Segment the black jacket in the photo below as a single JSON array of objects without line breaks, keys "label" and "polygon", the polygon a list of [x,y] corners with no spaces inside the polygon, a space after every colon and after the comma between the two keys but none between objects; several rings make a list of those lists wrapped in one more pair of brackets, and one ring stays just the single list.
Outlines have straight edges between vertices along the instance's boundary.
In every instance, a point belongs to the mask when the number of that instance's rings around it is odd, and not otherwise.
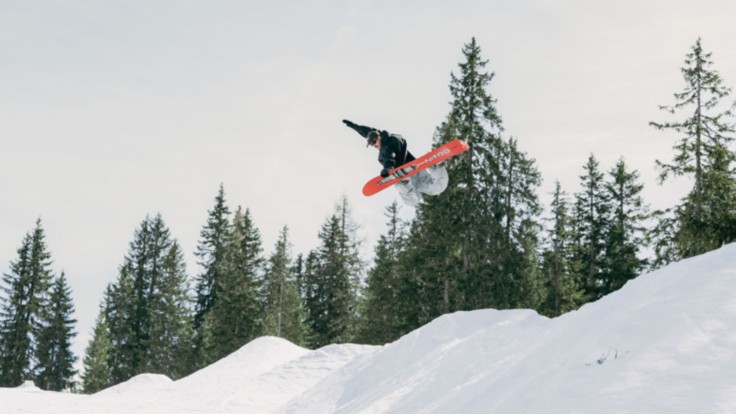
[{"label": "black jacket", "polygon": [[386,131],[366,126],[358,125],[347,120],[343,120],[344,123],[358,132],[362,137],[367,137],[368,133],[372,131],[379,131],[381,138],[381,148],[379,152],[378,160],[385,169],[393,169],[411,161],[415,160],[414,156],[408,151],[408,146],[406,141],[402,136],[395,134],[391,134]]}]

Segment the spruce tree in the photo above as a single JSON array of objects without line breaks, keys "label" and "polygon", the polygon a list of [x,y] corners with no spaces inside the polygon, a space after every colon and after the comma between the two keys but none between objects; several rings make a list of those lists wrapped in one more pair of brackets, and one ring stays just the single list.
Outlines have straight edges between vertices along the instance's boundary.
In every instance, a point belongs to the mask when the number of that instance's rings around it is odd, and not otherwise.
[{"label": "spruce tree", "polygon": [[603,295],[610,293],[619,289],[629,280],[639,275],[646,265],[646,261],[639,258],[638,254],[644,243],[644,230],[643,222],[649,217],[648,208],[644,205],[641,195],[644,186],[638,182],[639,175],[637,171],[629,171],[622,157],[609,173],[610,179],[605,185],[607,197],[610,202],[611,214],[606,233],[606,245],[605,250],[606,264],[603,279]]},{"label": "spruce tree", "polygon": [[0,311],[0,387],[15,387],[20,385],[27,379],[33,379],[37,359],[34,348],[40,337],[41,325],[48,313],[49,292],[53,282],[53,275],[51,269],[51,256],[46,246],[45,235],[40,219],[38,219],[34,231],[26,235],[18,252],[18,259],[10,263],[10,273],[3,275],[2,290],[4,294]]},{"label": "spruce tree", "polygon": [[106,326],[109,331],[107,338],[109,345],[107,352],[110,386],[127,380],[139,372],[138,363],[133,361],[132,353],[138,342],[133,330],[134,309],[136,301],[133,289],[133,279],[130,265],[125,263],[120,267],[117,280],[109,284],[105,291],[102,308],[102,312]]},{"label": "spruce tree", "polygon": [[357,229],[352,220],[347,198],[343,198],[333,215],[325,222],[319,234],[321,245],[309,258],[313,263],[308,265],[308,288],[306,302],[308,313],[308,323],[311,333],[310,345],[315,349],[333,343],[342,343],[351,341],[355,335],[357,314],[358,286],[362,271],[362,263],[359,256],[359,243],[355,234]]},{"label": "spruce tree", "polygon": [[711,53],[704,51],[699,38],[686,56],[685,65],[681,70],[686,85],[682,92],[674,94],[676,102],[673,106],[660,106],[671,115],[682,115],[682,120],[659,123],[650,121],[650,125],[660,130],[673,130],[682,136],[674,147],[676,153],[671,163],[657,162],[660,172],[660,182],[665,181],[670,175],[691,177],[694,181],[693,188],[681,203],[673,210],[677,219],[676,242],[680,258],[696,255],[716,248],[733,240],[734,203],[736,188],[736,176],[731,168],[736,156],[727,146],[734,141],[735,127],[729,119],[733,117],[732,106],[722,103],[731,94],[731,89],[723,85],[723,81],[718,72],[712,69]]},{"label": "spruce tree", "polygon": [[98,316],[93,331],[93,336],[85,350],[85,355],[83,360],[82,391],[87,394],[92,394],[102,390],[112,385],[112,379],[108,359],[108,355],[110,348],[109,329],[106,322],[104,312],[106,308],[101,306],[101,312]]},{"label": "spruce tree", "polygon": [[194,319],[194,351],[196,367],[204,367],[222,356],[219,352],[208,351],[209,347],[204,344],[213,345],[212,331],[217,330],[211,317],[205,328],[205,320],[208,314],[217,302],[217,295],[222,292],[221,287],[223,277],[229,270],[232,264],[231,260],[234,243],[234,231],[230,218],[231,212],[226,204],[224,186],[221,184],[212,210],[208,212],[207,222],[201,231],[201,235],[195,255],[199,258],[198,264],[203,270],[195,279],[195,289],[196,293]]},{"label": "spruce tree", "polygon": [[367,272],[367,286],[365,292],[365,301],[362,309],[360,330],[358,342],[372,344],[382,344],[395,340],[402,335],[405,328],[404,322],[405,318],[401,305],[404,300],[400,295],[402,279],[400,256],[406,248],[407,236],[407,224],[399,218],[399,205],[395,202],[385,210],[388,231],[378,239],[375,249],[375,265]]},{"label": "spruce tree", "polygon": [[135,375],[146,372],[160,373],[176,379],[189,371],[188,363],[180,357],[185,356],[189,347],[190,329],[186,276],[181,249],[177,242],[171,238],[170,232],[158,214],[153,220],[147,216],[136,231],[116,282],[108,286],[103,304],[106,322],[109,330],[108,364],[112,383],[119,383]]},{"label": "spruce tree", "polygon": [[261,334],[263,330],[263,308],[259,295],[263,264],[262,244],[259,230],[256,228],[249,210],[243,211],[239,207],[233,218],[232,233],[222,247],[224,251],[218,264],[212,264],[211,268],[218,271],[217,281],[213,288],[215,302],[205,316],[206,326],[204,330],[205,340],[203,355],[207,358],[207,362],[213,362],[233,352]]},{"label": "spruce tree", "polygon": [[575,240],[574,236],[573,219],[569,199],[557,180],[552,202],[550,207],[552,216],[549,220],[551,227],[547,229],[548,243],[542,257],[542,275],[545,286],[544,301],[540,307],[540,313],[548,316],[554,317],[575,309],[581,305],[583,296],[580,286],[574,255]]},{"label": "spruce tree", "polygon": [[45,312],[36,347],[36,355],[37,359],[35,384],[44,390],[55,391],[72,390],[75,385],[74,378],[77,372],[74,367],[77,358],[72,351],[72,340],[77,334],[74,328],[77,321],[71,316],[74,312],[74,307],[70,289],[63,271],[60,276],[56,278],[51,289],[48,306]]},{"label": "spruce tree", "polygon": [[540,227],[536,218],[541,213],[536,191],[541,179],[532,159],[519,149],[515,139],[503,139],[502,120],[496,108],[496,101],[487,90],[495,75],[485,69],[489,61],[483,59],[476,39],[463,47],[465,62],[461,63],[459,76],[452,73],[450,87],[452,97],[450,113],[444,123],[438,127],[434,142],[435,147],[457,138],[465,140],[470,146],[469,151],[444,163],[451,180],[447,189],[439,196],[425,198],[425,203],[420,205],[408,239],[407,250],[402,256],[405,287],[415,286],[414,313],[408,317],[416,327],[441,314],[457,310],[484,308],[535,307],[541,300],[541,289],[538,283],[538,234]]},{"label": "spruce tree", "polygon": [[155,281],[151,282],[151,286],[147,301],[150,312],[150,329],[147,355],[148,357],[147,371],[164,374],[173,379],[179,379],[196,369],[191,364],[192,317],[186,268],[183,252],[177,240],[171,240],[170,245],[162,250],[161,276]]},{"label": "spruce tree", "polygon": [[266,318],[266,325],[265,334],[280,337],[299,345],[306,345],[306,330],[305,326],[306,314],[297,279],[295,275],[290,254],[290,245],[288,237],[288,227],[283,227],[273,253],[268,260],[267,270],[264,279],[264,283]]},{"label": "spruce tree", "polygon": [[576,259],[587,300],[596,300],[605,294],[604,281],[604,275],[606,268],[606,233],[610,216],[609,196],[605,191],[604,175],[600,170],[599,161],[591,154],[584,168],[584,174],[580,176],[582,190],[576,194],[575,217],[576,243]]},{"label": "spruce tree", "polygon": [[197,331],[204,320],[205,316],[215,303],[221,276],[226,272],[228,265],[228,258],[234,237],[230,220],[231,210],[226,206],[224,186],[221,185],[212,210],[208,212],[207,224],[203,227],[196,254],[203,271],[196,279],[196,298],[194,326]]}]

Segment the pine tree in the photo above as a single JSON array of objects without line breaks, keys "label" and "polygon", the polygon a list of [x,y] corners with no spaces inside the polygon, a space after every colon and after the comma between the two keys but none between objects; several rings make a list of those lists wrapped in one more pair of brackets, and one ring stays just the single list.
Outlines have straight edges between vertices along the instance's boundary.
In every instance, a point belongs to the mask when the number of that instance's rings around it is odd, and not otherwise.
[{"label": "pine tree", "polygon": [[711,54],[703,50],[700,38],[685,58],[685,66],[681,69],[686,85],[684,91],[675,94],[676,105],[659,107],[671,114],[689,111],[684,120],[659,123],[650,121],[650,125],[660,130],[672,130],[683,135],[674,147],[676,153],[671,164],[656,161],[661,172],[660,182],[665,181],[670,175],[692,177],[694,181],[693,189],[674,211],[677,218],[676,242],[680,259],[708,251],[734,240],[733,226],[720,227],[724,224],[732,224],[735,219],[733,194],[736,190],[736,176],[730,166],[736,159],[736,155],[727,148],[734,139],[735,127],[727,120],[733,116],[733,105],[725,110],[722,101],[730,95],[731,89],[724,86],[722,78],[712,67]]},{"label": "pine tree", "polygon": [[231,210],[226,206],[224,186],[221,185],[212,210],[208,212],[207,222],[201,231],[201,235],[195,255],[199,258],[198,264],[204,271],[195,278],[196,297],[194,319],[194,352],[196,367],[203,367],[211,363],[222,355],[208,350],[207,344],[212,345],[211,332],[216,329],[212,320],[204,327],[206,317],[217,301],[217,295],[222,292],[221,286],[223,277],[231,266],[231,259],[234,243],[234,231],[230,220]]},{"label": "pine tree", "polygon": [[644,186],[638,182],[639,175],[637,171],[629,172],[623,159],[621,159],[609,173],[610,179],[605,185],[607,196],[611,206],[611,219],[606,231],[606,259],[605,274],[603,278],[603,295],[610,293],[619,289],[629,280],[639,275],[646,265],[646,261],[639,259],[637,254],[644,243],[644,229],[642,222],[648,218],[648,208],[644,205],[641,195]]},{"label": "pine tree", "polygon": [[103,306],[95,324],[93,331],[93,335],[85,351],[85,355],[83,361],[84,370],[82,380],[82,388],[84,393],[88,394],[92,394],[102,390],[112,385],[112,379],[108,362],[108,353],[110,349],[109,329],[105,320],[105,316],[104,311],[107,309]]},{"label": "pine tree", "polygon": [[229,218],[231,213],[225,202],[224,186],[222,184],[215,199],[215,205],[209,213],[207,224],[203,227],[196,254],[199,259],[199,264],[204,270],[202,274],[197,277],[196,284],[195,330],[199,330],[205,316],[216,302],[216,295],[221,275],[226,272],[228,256],[234,239],[232,225]]},{"label": "pine tree", "polygon": [[582,190],[576,194],[575,217],[576,241],[576,259],[587,300],[596,300],[604,294],[604,273],[606,269],[605,247],[606,231],[610,216],[609,198],[605,191],[604,176],[600,169],[598,160],[591,154],[584,168],[585,172],[580,178]]},{"label": "pine tree", "polygon": [[269,259],[264,282],[266,317],[266,334],[283,338],[299,345],[306,345],[306,330],[305,325],[306,315],[304,305],[300,294],[298,281],[291,266],[290,245],[288,238],[288,227],[283,227],[273,253]]},{"label": "pine tree", "polygon": [[549,316],[554,317],[575,309],[581,305],[583,295],[580,286],[573,251],[575,242],[571,209],[567,194],[563,191],[559,181],[556,181],[551,208],[552,217],[549,221],[552,226],[547,230],[548,240],[548,245],[542,256],[542,273],[545,284],[545,299],[540,308],[540,313]]},{"label": "pine tree", "polygon": [[107,338],[109,345],[107,353],[110,385],[124,381],[135,375],[137,370],[131,356],[131,352],[137,342],[130,323],[133,319],[135,300],[133,289],[133,280],[129,265],[125,263],[120,267],[117,280],[107,286],[103,299],[101,312],[107,325],[106,326],[109,331]]},{"label": "pine tree", "polygon": [[73,379],[77,372],[74,367],[77,358],[71,350],[73,337],[77,335],[74,328],[77,321],[72,316],[74,309],[73,301],[71,295],[71,290],[68,285],[63,271],[60,276],[56,279],[51,290],[48,307],[44,314],[42,324],[36,346],[36,355],[37,359],[35,384],[40,388],[51,391],[61,391],[74,389],[75,383]]},{"label": "pine tree", "polygon": [[0,386],[13,387],[21,385],[25,380],[35,378],[34,370],[37,360],[34,350],[34,345],[39,339],[41,328],[40,324],[48,310],[49,292],[52,285],[53,275],[50,269],[51,261],[45,242],[45,234],[39,218],[34,231],[26,235],[21,246],[18,250],[18,259],[10,264],[10,274],[3,274],[3,291],[5,295],[2,299],[2,307],[0,307]]},{"label": "pine tree", "polygon": [[680,259],[680,249],[677,243],[677,231],[680,227],[677,217],[674,213],[674,209],[668,209],[664,210],[657,210],[652,213],[654,224],[645,234],[646,245],[652,248],[654,252],[654,256],[649,263],[649,269],[654,270]]},{"label": "pine tree", "polygon": [[352,221],[347,199],[343,198],[333,215],[327,220],[319,234],[321,245],[309,258],[313,263],[308,263],[308,286],[306,302],[308,313],[308,322],[311,332],[310,345],[315,348],[334,343],[350,342],[354,336],[357,314],[358,288],[362,265],[359,255],[359,243],[355,235],[357,228]]},{"label": "pine tree", "polygon": [[[147,371],[164,374],[173,379],[178,379],[188,374],[195,369],[191,364],[191,358],[192,318],[186,269],[183,252],[177,240],[171,240],[170,245],[162,249],[161,256],[161,274],[156,281],[152,281],[147,301],[147,306],[150,310],[150,328],[147,354],[148,360]],[[156,222],[162,226],[162,222]]]},{"label": "pine tree", "polygon": [[106,322],[109,330],[108,366],[110,370],[111,382],[118,383],[140,373],[149,372],[165,374],[174,379],[183,375],[189,370],[188,362],[181,359],[181,353],[185,356],[189,347],[190,331],[186,276],[181,249],[177,242],[171,238],[170,233],[160,216],[151,219],[147,216],[135,233],[117,281],[107,287],[103,304]]},{"label": "pine tree", "polygon": [[234,216],[231,235],[222,247],[224,251],[219,264],[211,264],[212,268],[218,271],[218,279],[214,287],[213,297],[215,301],[205,318],[207,323],[204,333],[206,338],[204,354],[208,362],[213,362],[233,352],[262,333],[263,329],[263,309],[259,295],[263,264],[262,247],[260,232],[255,226],[249,210],[244,213],[239,207]]},{"label": "pine tree", "polygon": [[535,307],[541,300],[541,289],[538,283],[538,268],[537,237],[540,227],[536,219],[541,212],[536,192],[541,180],[532,159],[522,152],[514,139],[504,139],[502,121],[496,107],[496,100],[486,91],[495,74],[486,72],[487,61],[482,58],[480,48],[473,38],[462,50],[466,61],[460,64],[460,73],[451,77],[452,108],[445,122],[436,131],[434,145],[438,146],[456,138],[464,139],[470,146],[469,151],[444,163],[452,182],[440,196],[425,198],[425,203],[420,205],[408,239],[407,250],[402,256],[405,287],[415,286],[414,313],[409,315],[409,321],[418,326],[445,312],[482,308]]},{"label": "pine tree", "polygon": [[405,249],[407,238],[407,224],[399,218],[399,210],[398,205],[395,201],[386,210],[388,232],[380,237],[375,248],[375,265],[368,271],[364,305],[361,317],[361,322],[358,342],[372,344],[382,344],[395,340],[402,335],[405,328],[405,315],[401,308],[402,301],[400,294],[402,279],[400,257]]},{"label": "pine tree", "polygon": [[300,288],[306,311],[306,342],[308,347],[319,346],[323,338],[322,334],[326,332],[327,312],[326,298],[323,296],[326,292],[322,290],[318,273],[320,268],[317,250],[313,250],[308,253],[305,260],[302,256],[303,264],[298,265],[298,279],[300,283]]},{"label": "pine tree", "polygon": [[[505,156],[502,160],[504,173],[501,188],[503,192],[502,204],[498,211],[501,215],[504,232],[504,237],[501,241],[502,252],[506,254],[499,259],[510,284],[501,285],[495,291],[507,297],[497,305],[510,308],[529,308],[536,309],[542,301],[542,289],[539,276],[538,257],[539,235],[543,229],[538,220],[542,210],[536,193],[541,183],[541,176],[537,170],[534,160],[518,148],[517,141],[511,137],[503,146]],[[504,276],[499,269],[494,273]]]}]

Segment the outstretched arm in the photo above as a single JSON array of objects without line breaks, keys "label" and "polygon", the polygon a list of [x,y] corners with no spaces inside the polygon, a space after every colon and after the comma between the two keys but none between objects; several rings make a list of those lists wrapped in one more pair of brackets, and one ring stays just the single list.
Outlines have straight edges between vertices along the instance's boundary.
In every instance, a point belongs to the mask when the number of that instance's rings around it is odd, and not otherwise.
[{"label": "outstretched arm", "polygon": [[349,127],[353,129],[361,135],[361,136],[366,137],[370,131],[379,130],[374,128],[366,126],[359,125],[352,122],[348,120],[342,120],[342,122],[346,124]]}]

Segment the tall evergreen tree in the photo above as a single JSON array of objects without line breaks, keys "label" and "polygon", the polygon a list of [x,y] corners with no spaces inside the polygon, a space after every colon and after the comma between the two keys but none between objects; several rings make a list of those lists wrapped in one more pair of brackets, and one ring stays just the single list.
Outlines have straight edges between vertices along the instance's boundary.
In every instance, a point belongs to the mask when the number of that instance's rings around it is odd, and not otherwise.
[{"label": "tall evergreen tree", "polygon": [[152,281],[147,301],[150,312],[150,329],[147,355],[148,359],[148,371],[167,375],[173,379],[178,379],[195,370],[191,362],[192,316],[186,268],[183,251],[176,240],[172,240],[169,246],[162,250],[161,274],[157,281]]},{"label": "tall evergreen tree", "polygon": [[75,328],[76,320],[71,316],[74,312],[74,307],[70,289],[67,282],[63,271],[60,276],[56,278],[50,293],[49,303],[44,314],[36,347],[36,354],[37,360],[35,381],[37,386],[45,390],[54,391],[72,390],[75,386],[74,377],[77,372],[74,367],[77,358],[72,351],[72,340],[76,335]]},{"label": "tall evergreen tree", "polygon": [[33,347],[40,337],[41,325],[48,311],[49,293],[53,280],[53,275],[51,269],[51,256],[46,246],[45,235],[40,219],[38,219],[34,231],[26,235],[18,252],[18,260],[11,262],[9,275],[4,273],[2,289],[4,294],[0,311],[0,386],[9,387],[19,386],[27,379],[33,379],[37,359]]},{"label": "tall evergreen tree", "polygon": [[262,333],[263,329],[263,308],[259,293],[263,270],[262,244],[259,230],[256,228],[249,210],[243,211],[239,207],[233,218],[232,233],[223,245],[224,252],[218,264],[211,264],[212,269],[218,271],[218,279],[214,287],[213,297],[215,301],[205,318],[207,324],[204,332],[206,338],[204,355],[208,362],[213,362],[233,352]]},{"label": "tall evergreen tree", "polygon": [[306,330],[305,326],[306,314],[297,279],[291,266],[290,245],[288,237],[288,227],[283,227],[273,253],[269,259],[264,281],[266,320],[266,334],[281,337],[299,345],[306,345]]},{"label": "tall evergreen tree", "polygon": [[108,353],[110,349],[109,329],[105,320],[105,316],[104,312],[106,308],[103,306],[94,326],[93,335],[85,351],[83,362],[82,391],[87,394],[92,394],[104,389],[112,385],[112,379],[109,365],[108,364]]},{"label": "tall evergreen tree", "polygon": [[487,91],[494,74],[484,69],[489,61],[483,60],[477,41],[473,39],[462,49],[466,61],[461,63],[459,75],[452,74],[450,88],[453,99],[450,113],[435,135],[435,147],[460,137],[470,145],[469,151],[445,163],[451,181],[446,191],[436,197],[427,197],[419,208],[408,239],[407,250],[401,257],[405,272],[404,287],[415,287],[415,314],[408,317],[417,326],[443,313],[459,310],[483,308],[534,307],[542,300],[538,283],[537,235],[540,229],[536,218],[541,210],[536,194],[540,179],[533,160],[520,151],[515,140],[503,138],[502,120],[496,108],[496,101]]},{"label": "tall evergreen tree", "polygon": [[308,286],[306,302],[308,313],[307,321],[311,331],[310,345],[315,348],[334,343],[349,342],[354,338],[357,315],[357,292],[362,270],[362,263],[359,256],[359,243],[355,234],[357,229],[352,220],[347,198],[343,198],[333,215],[327,220],[319,234],[321,245],[310,257],[311,265],[308,261]]},{"label": "tall evergreen tree", "polygon": [[569,200],[558,181],[556,181],[551,208],[552,217],[549,221],[552,226],[547,230],[548,240],[548,245],[542,256],[542,273],[545,284],[545,299],[539,309],[542,314],[553,317],[575,309],[581,305],[583,295],[580,289],[579,277],[577,273],[578,268],[575,263],[574,252],[575,243],[573,219]]},{"label": "tall evergreen tree", "polygon": [[606,233],[606,263],[604,280],[603,294],[607,294],[619,289],[629,280],[635,277],[644,269],[646,262],[637,256],[644,243],[644,230],[643,221],[647,219],[649,214],[641,196],[643,185],[638,182],[639,175],[637,171],[628,171],[624,160],[620,159],[616,165],[610,172],[610,180],[604,185],[610,201],[611,214]]},{"label": "tall evergreen tree", "polygon": [[122,382],[137,374],[148,372],[165,374],[173,378],[183,376],[189,369],[181,354],[185,357],[189,347],[190,331],[186,276],[181,249],[177,242],[171,238],[170,232],[158,214],[153,220],[147,216],[136,231],[118,278],[106,291],[104,303],[105,321],[108,325],[110,346],[108,353],[108,363],[112,383]]},{"label": "tall evergreen tree", "polygon": [[105,291],[102,304],[102,314],[108,330],[107,339],[108,344],[107,355],[110,385],[122,382],[137,374],[139,370],[139,363],[134,361],[132,355],[139,342],[135,335],[133,325],[136,299],[133,288],[134,283],[130,265],[125,261],[120,268],[117,280],[109,285]]},{"label": "tall evergreen tree", "polygon": [[575,216],[576,228],[576,259],[587,300],[596,300],[605,294],[604,283],[604,275],[606,268],[606,233],[610,216],[609,198],[605,190],[604,176],[600,169],[598,160],[591,154],[584,168],[584,174],[580,177],[582,190],[576,194]]},{"label": "tall evergreen tree", "polygon": [[375,248],[375,265],[368,271],[365,299],[361,316],[361,322],[358,342],[373,344],[383,344],[394,340],[403,334],[405,316],[401,306],[403,300],[400,295],[402,279],[400,255],[406,249],[407,233],[407,224],[399,218],[399,205],[395,202],[386,209],[385,215],[388,220],[387,225],[388,229],[386,233],[379,238]]},{"label": "tall evergreen tree", "polygon": [[682,203],[674,209],[679,228],[676,232],[676,241],[680,258],[701,254],[734,240],[733,226],[723,228],[721,224],[732,224],[735,219],[733,194],[736,190],[736,177],[731,166],[736,159],[736,155],[727,147],[733,141],[736,129],[729,119],[733,117],[733,105],[727,106],[722,103],[731,93],[731,89],[723,85],[723,81],[718,72],[712,69],[711,53],[704,51],[699,38],[686,56],[685,65],[681,70],[686,85],[682,92],[674,94],[676,101],[675,105],[659,107],[672,115],[684,113],[685,120],[660,123],[650,121],[650,125],[660,130],[673,130],[683,136],[674,147],[676,153],[671,163],[656,162],[661,172],[660,183],[671,175],[693,177],[694,186]]},{"label": "tall evergreen tree", "polygon": [[211,335],[214,329],[212,318],[205,324],[206,317],[217,301],[217,295],[222,292],[221,285],[224,276],[232,265],[231,259],[234,245],[234,231],[230,218],[231,212],[226,204],[224,186],[220,185],[213,209],[209,211],[206,225],[202,229],[197,249],[195,253],[199,260],[198,264],[203,270],[195,279],[195,287],[196,295],[194,311],[194,353],[195,366],[201,368],[211,363],[222,356],[219,352],[209,351],[209,346],[213,345]]},{"label": "tall evergreen tree", "polygon": [[224,188],[222,184],[215,199],[215,205],[208,215],[207,224],[203,227],[196,254],[203,271],[196,279],[195,330],[199,330],[206,314],[215,304],[221,277],[226,272],[228,265],[228,259],[234,237],[230,219],[231,211],[226,205]]}]

